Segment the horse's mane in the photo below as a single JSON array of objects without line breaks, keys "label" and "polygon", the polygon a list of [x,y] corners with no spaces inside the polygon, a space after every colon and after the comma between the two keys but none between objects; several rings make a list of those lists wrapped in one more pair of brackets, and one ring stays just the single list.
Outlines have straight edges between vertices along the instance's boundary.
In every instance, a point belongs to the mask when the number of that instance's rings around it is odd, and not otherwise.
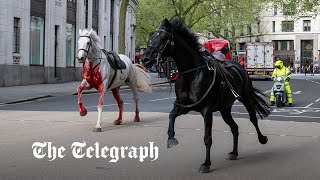
[{"label": "horse's mane", "polygon": [[195,33],[191,32],[189,28],[188,28],[184,22],[177,17],[176,17],[172,19],[171,18],[170,23],[172,27],[174,32],[178,33],[187,43],[195,52],[200,52],[201,46],[201,45],[198,40],[198,38]]},{"label": "horse's mane", "polygon": [[83,36],[87,36],[91,37],[91,38],[95,43],[93,44],[95,44],[99,47],[96,47],[100,49],[100,42],[101,42],[100,38],[97,34],[96,31],[92,30],[92,31],[88,29],[85,29],[78,35]]}]

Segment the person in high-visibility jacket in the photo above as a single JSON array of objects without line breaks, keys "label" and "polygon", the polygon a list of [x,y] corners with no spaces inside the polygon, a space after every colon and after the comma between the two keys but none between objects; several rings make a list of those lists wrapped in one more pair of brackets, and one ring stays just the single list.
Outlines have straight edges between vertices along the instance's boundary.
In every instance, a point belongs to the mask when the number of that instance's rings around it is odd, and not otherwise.
[{"label": "person in high-visibility jacket", "polygon": [[[290,107],[294,106],[293,105],[292,94],[289,81],[291,77],[291,70],[290,72],[289,68],[285,67],[282,61],[278,58],[276,62],[275,63],[275,68],[273,72],[272,77],[273,79],[279,76],[281,76],[285,78],[285,88],[287,97],[287,101],[288,101]],[[270,99],[271,105],[273,105],[275,104],[274,99],[273,87],[271,90],[271,94]]]}]

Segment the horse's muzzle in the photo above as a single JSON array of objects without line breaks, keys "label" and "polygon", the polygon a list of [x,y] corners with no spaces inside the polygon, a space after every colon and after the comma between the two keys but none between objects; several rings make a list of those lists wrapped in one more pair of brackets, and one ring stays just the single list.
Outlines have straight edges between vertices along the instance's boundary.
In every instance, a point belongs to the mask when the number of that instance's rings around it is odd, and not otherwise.
[{"label": "horse's muzzle", "polygon": [[85,61],[85,57],[78,58],[77,56],[76,60],[77,59],[79,63],[84,63]]}]

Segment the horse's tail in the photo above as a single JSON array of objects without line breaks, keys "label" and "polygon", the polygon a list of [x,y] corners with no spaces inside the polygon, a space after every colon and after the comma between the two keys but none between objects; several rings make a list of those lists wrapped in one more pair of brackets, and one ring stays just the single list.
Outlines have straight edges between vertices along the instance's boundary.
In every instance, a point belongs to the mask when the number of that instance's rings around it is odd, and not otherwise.
[{"label": "horse's tail", "polygon": [[136,76],[137,84],[137,89],[145,92],[150,92],[152,91],[151,84],[151,78],[149,74],[147,73],[136,64],[133,64],[133,71],[135,78]]},{"label": "horse's tail", "polygon": [[271,107],[266,101],[263,97],[267,97],[267,95],[252,86],[253,90],[253,99],[254,107],[256,112],[259,116],[262,119],[266,117],[271,113],[270,110],[272,109]]}]

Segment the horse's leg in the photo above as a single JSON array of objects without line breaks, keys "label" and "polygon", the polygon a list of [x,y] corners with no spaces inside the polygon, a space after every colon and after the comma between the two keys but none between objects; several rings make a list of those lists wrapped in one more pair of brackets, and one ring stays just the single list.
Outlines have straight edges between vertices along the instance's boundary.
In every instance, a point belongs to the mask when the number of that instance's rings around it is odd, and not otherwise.
[{"label": "horse's leg", "polygon": [[79,108],[80,116],[85,116],[87,114],[87,110],[86,109],[83,105],[82,98],[82,91],[85,89],[89,89],[90,87],[90,86],[86,80],[84,78],[77,90],[78,92],[78,104]]},{"label": "horse's leg", "polygon": [[170,148],[177,145],[178,143],[178,141],[175,137],[174,139],[175,134],[174,127],[175,123],[175,119],[182,114],[180,112],[180,107],[179,107],[175,105],[174,106],[174,107],[170,113],[169,116],[169,125],[167,133],[168,135],[167,148]]},{"label": "horse's leg", "polygon": [[239,101],[243,103],[243,104],[246,108],[249,114],[250,120],[254,126],[258,135],[258,139],[261,144],[265,144],[269,141],[268,140],[267,136],[262,135],[262,134],[259,128],[258,124],[258,120],[256,115],[256,111],[254,107],[253,100],[248,96],[243,96]]},{"label": "horse's leg", "polygon": [[112,88],[112,93],[117,102],[119,110],[119,114],[117,120],[114,121],[114,125],[120,125],[122,122],[123,105],[123,102],[120,96],[119,92],[119,88],[114,88],[113,90]]},{"label": "horse's leg", "polygon": [[136,84],[132,83],[133,82],[129,80],[127,83],[127,84],[130,88],[133,94],[133,99],[135,103],[135,115],[134,122],[140,122],[139,112],[138,101],[138,96]]},{"label": "horse's leg", "polygon": [[97,109],[98,111],[98,118],[97,123],[93,131],[96,132],[101,132],[101,126],[102,112],[103,108],[104,96],[106,89],[105,83],[104,83],[100,84],[100,85],[98,89],[100,95],[99,97]]},{"label": "horse's leg", "polygon": [[211,148],[212,144],[212,122],[213,120],[212,116],[212,112],[205,110],[206,111],[202,113],[202,115],[204,119],[205,129],[204,142],[206,146],[206,159],[204,163],[200,166],[199,171],[201,173],[209,173],[211,164],[210,153]]},{"label": "horse's leg", "polygon": [[220,112],[222,116],[224,121],[230,126],[232,134],[233,134],[233,151],[229,153],[228,154],[227,159],[230,160],[236,160],[238,155],[238,135],[239,137],[238,125],[237,125],[232,117],[231,112],[231,106],[227,108],[220,111]]}]

